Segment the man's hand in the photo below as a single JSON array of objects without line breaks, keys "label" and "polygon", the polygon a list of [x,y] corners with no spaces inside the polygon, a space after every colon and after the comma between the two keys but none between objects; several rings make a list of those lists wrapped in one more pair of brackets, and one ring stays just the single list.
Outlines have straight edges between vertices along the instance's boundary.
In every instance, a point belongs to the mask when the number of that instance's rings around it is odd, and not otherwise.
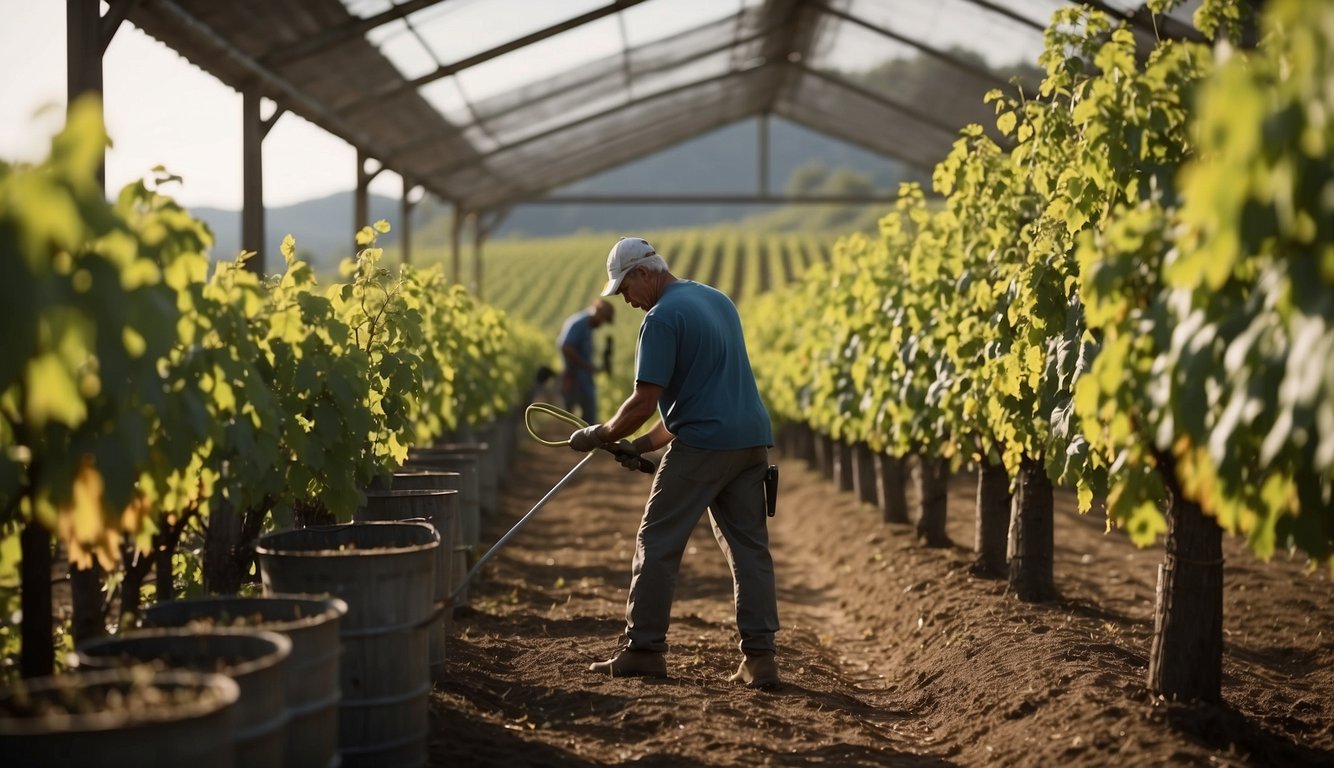
[{"label": "man's hand", "polygon": [[642,455],[654,449],[646,434],[632,442],[624,439],[618,441],[612,445],[603,447],[611,452],[618,462],[625,468],[629,470],[655,474],[658,465]]},{"label": "man's hand", "polygon": [[640,452],[630,440],[622,438],[612,447],[611,451],[618,462],[625,468],[629,470],[636,471],[640,470]]},{"label": "man's hand", "polygon": [[602,424],[593,424],[572,433],[569,439],[569,446],[574,450],[585,453],[601,446],[605,442],[598,434]]}]

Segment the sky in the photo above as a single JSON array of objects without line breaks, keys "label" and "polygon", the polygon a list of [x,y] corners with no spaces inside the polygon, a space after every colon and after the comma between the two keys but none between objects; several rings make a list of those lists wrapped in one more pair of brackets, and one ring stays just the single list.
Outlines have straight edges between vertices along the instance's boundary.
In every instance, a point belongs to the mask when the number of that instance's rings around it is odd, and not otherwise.
[{"label": "sky", "polygon": [[[130,25],[123,23],[106,51],[103,70],[107,123],[113,146],[107,152],[107,190],[115,191],[160,164],[184,179],[183,184],[164,190],[187,206],[241,208],[241,95]],[[62,127],[66,85],[65,4],[62,0],[0,0],[0,158],[35,162],[45,156],[52,135]],[[265,203],[269,206],[279,206],[356,187],[356,152],[350,145],[289,112],[279,120],[264,141]],[[398,197],[403,186],[397,175],[387,172],[372,181],[371,192]]]}]

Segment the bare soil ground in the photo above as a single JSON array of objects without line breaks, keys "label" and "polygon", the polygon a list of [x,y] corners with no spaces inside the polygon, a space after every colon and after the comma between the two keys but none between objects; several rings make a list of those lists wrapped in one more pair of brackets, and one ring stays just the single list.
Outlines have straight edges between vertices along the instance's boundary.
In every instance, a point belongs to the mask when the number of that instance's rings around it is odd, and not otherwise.
[{"label": "bare soil ground", "polygon": [[[450,641],[447,681],[432,695],[432,766],[977,765],[1334,765],[1334,585],[1327,571],[1308,574],[1300,563],[1256,561],[1237,540],[1226,541],[1224,703],[1220,706],[1187,706],[1156,701],[1145,689],[1159,548],[1135,549],[1120,532],[1106,533],[1100,515],[1078,516],[1071,496],[1057,495],[1055,573],[1061,600],[1040,606],[1018,602],[1001,582],[971,577],[975,483],[966,475],[953,478],[949,500],[951,548],[929,549],[914,543],[909,526],[883,524],[877,510],[840,491],[800,463],[777,456],[784,476],[778,511],[770,526],[780,597],[779,660],[786,682],[773,691],[753,691],[726,682],[739,660],[728,571],[706,522],[701,522],[683,563],[673,615],[668,680],[610,679],[585,671],[588,664],[612,653],[621,628],[633,541],[650,479],[622,470],[609,456],[596,457],[483,571]],[[577,462],[576,453],[527,442],[503,487],[500,513],[485,520],[484,546],[496,540]]]}]

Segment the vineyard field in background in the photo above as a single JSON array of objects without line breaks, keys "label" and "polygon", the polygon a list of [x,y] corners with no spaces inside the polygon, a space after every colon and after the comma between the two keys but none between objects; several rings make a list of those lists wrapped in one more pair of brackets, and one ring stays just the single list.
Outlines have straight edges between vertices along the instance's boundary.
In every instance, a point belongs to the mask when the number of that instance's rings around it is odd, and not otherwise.
[{"label": "vineyard field in background", "polygon": [[[589,305],[599,294],[606,280],[605,261],[607,252],[620,235],[609,233],[538,239],[500,239],[484,245],[481,294],[485,300],[520,321],[548,332],[553,366],[559,370],[559,356],[554,342],[565,317]],[[827,261],[836,233],[781,234],[714,228],[633,233],[646,239],[663,255],[675,276],[705,283],[724,291],[741,307],[749,300],[787,285],[800,278],[812,263]],[[599,409],[605,419],[633,386],[634,350],[642,314],[617,297],[610,298],[617,312],[613,323],[596,331],[597,354],[600,359],[606,338],[611,338],[614,352],[611,376],[599,375]],[[425,252],[418,260],[425,266],[441,264],[449,269],[450,256],[437,250]],[[467,252],[462,264],[462,282],[471,285],[477,284],[471,252]]]}]

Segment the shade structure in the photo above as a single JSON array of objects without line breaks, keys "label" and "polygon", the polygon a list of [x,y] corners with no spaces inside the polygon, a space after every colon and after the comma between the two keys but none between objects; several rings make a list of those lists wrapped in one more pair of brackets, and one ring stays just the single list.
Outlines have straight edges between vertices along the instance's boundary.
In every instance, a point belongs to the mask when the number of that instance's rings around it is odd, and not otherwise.
[{"label": "shade structure", "polygon": [[[929,169],[942,159],[965,124],[992,122],[995,111],[981,100],[989,89],[1034,91],[1041,74],[1036,65],[1044,27],[1067,0],[618,0],[476,0],[109,0],[113,11],[128,9],[128,20],[236,89],[256,89],[286,109],[341,137],[375,160],[468,211],[502,209],[737,121],[771,114],[920,169]],[[1085,4],[1121,18],[1140,36],[1193,36],[1190,2],[1166,17],[1152,18],[1141,0],[1086,0]]]}]

